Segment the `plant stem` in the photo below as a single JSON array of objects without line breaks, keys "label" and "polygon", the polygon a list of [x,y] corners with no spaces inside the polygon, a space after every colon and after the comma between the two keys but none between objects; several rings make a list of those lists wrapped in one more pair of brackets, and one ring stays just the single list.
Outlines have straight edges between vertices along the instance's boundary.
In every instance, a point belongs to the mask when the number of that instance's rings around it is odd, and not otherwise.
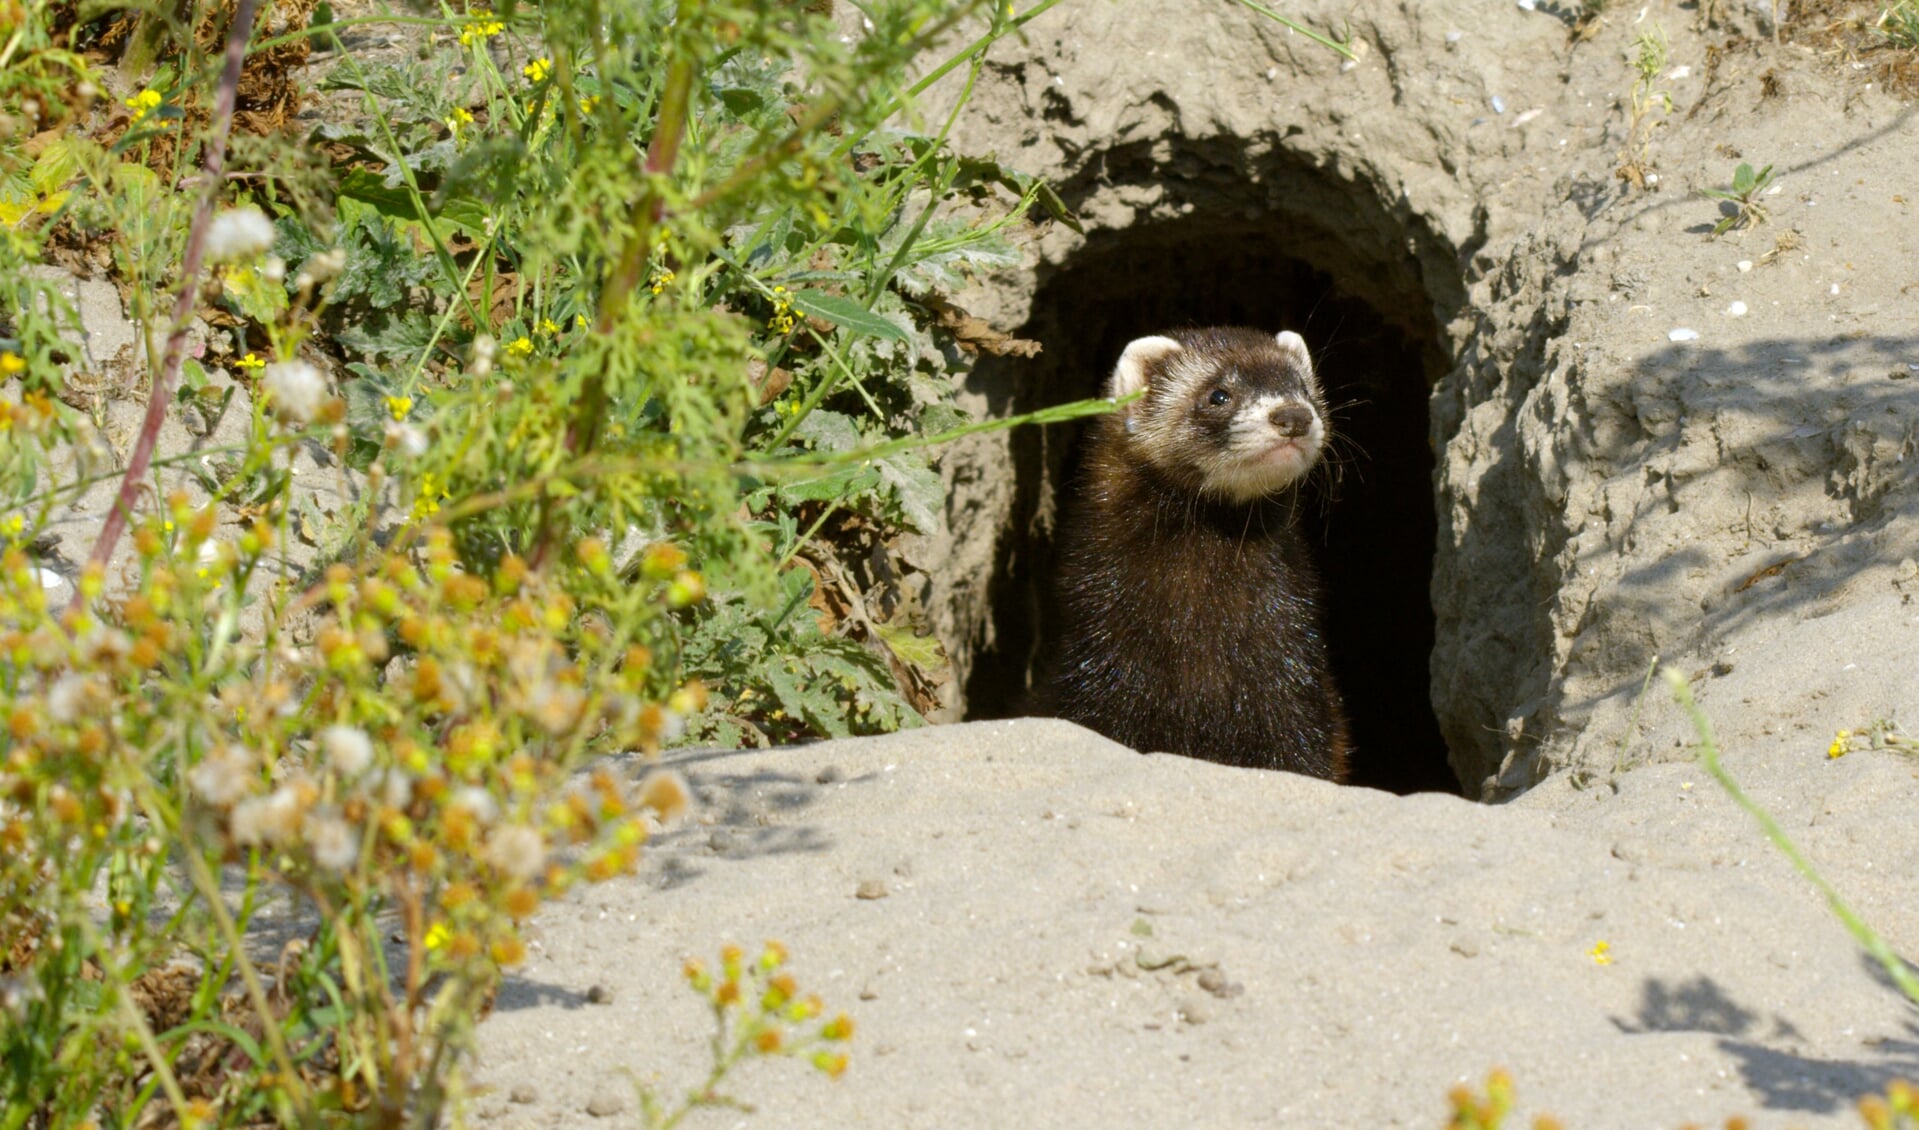
[{"label": "plant stem", "polygon": [[[594,333],[605,336],[613,330],[644,274],[651,255],[654,229],[665,213],[664,182],[674,168],[686,129],[691,92],[699,67],[690,45],[682,43],[669,67],[661,97],[658,120],[642,166],[648,185],[631,207],[627,239],[601,293],[596,311]],[[565,441],[566,452],[576,455],[592,453],[606,413],[606,381],[604,372],[596,369],[586,377]],[[553,500],[543,499],[530,559],[535,569],[543,565],[551,546],[555,516]],[[691,27],[701,16],[696,4],[678,14],[680,23]]]},{"label": "plant stem", "polygon": [[922,93],[958,66],[986,50],[1009,32],[1017,30],[1058,4],[1061,0],[1042,0],[1026,11],[989,30],[921,78],[908,89],[905,98],[894,100],[884,117],[903,108],[905,101]]},{"label": "plant stem", "polygon": [[1318,33],[1254,0],[1235,0],[1240,4],[1281,24],[1291,30],[1308,38],[1321,46],[1333,51],[1350,61],[1356,62],[1358,57],[1356,53],[1350,46]]},{"label": "plant stem", "polygon": [[1765,836],[1825,898],[1831,910],[1856,940],[1882,966],[1890,978],[1915,1004],[1919,1004],[1919,975],[1887,945],[1885,941],[1849,907],[1836,889],[1822,876],[1771,815],[1748,796],[1720,762],[1719,753],[1708,719],[1695,703],[1684,675],[1669,667],[1664,674],[1673,694],[1690,716],[1699,739],[1702,765],[1734,802],[1758,822]]},{"label": "plant stem", "polygon": [[247,955],[244,940],[225,902],[218,884],[197,845],[188,843],[180,853],[186,862],[191,881],[205,902],[238,969],[249,1000],[258,1015],[266,1042],[281,1076],[280,1092],[293,1110],[304,1114],[308,1109],[303,1082],[292,1062],[279,1017],[275,1015],[253,962]]},{"label": "plant stem", "polygon": [[[146,414],[118,494],[89,557],[89,564],[105,567],[128,521],[152,455],[184,359],[187,329],[196,303],[199,275],[215,199],[222,185],[227,141],[231,127],[239,80],[252,25],[256,0],[238,0],[226,44],[225,59],[206,145],[204,180],[183,256],[180,288],[173,310],[171,327],[160,368],[152,377]],[[77,608],[83,598],[77,590],[71,606]]]}]

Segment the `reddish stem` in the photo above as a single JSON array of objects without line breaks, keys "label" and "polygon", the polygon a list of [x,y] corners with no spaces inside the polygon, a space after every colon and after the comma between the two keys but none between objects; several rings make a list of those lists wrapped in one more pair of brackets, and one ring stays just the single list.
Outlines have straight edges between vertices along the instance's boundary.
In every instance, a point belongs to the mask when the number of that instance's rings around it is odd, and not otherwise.
[{"label": "reddish stem", "polygon": [[[145,418],[117,496],[88,561],[104,568],[129,520],[156,443],[184,359],[187,329],[194,310],[207,230],[223,177],[226,146],[237,96],[237,87],[251,30],[256,0],[238,0],[226,44],[225,58],[206,147],[202,193],[193,218],[181,266],[182,281],[172,314],[172,324],[160,368],[152,379]],[[76,593],[74,606],[83,599]]]},{"label": "reddish stem", "polygon": [[[651,256],[653,228],[665,217],[665,198],[650,184],[633,206],[628,239],[603,291],[596,311],[595,332],[609,333],[633,292],[638,287]],[[682,55],[670,65],[661,99],[658,123],[642,168],[650,176],[669,174],[674,167],[685,132],[696,62]],[[582,387],[580,401],[566,434],[566,451],[577,456],[594,451],[607,406],[605,374],[597,371],[589,374]],[[557,516],[551,499],[543,499],[530,564],[537,569],[545,564],[550,550]]]}]

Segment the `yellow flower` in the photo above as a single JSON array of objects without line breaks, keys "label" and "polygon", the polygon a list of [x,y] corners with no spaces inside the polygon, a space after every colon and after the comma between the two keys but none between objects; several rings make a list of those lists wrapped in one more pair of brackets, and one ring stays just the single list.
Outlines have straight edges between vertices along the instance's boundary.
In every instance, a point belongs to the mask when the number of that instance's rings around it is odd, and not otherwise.
[{"label": "yellow flower", "polygon": [[666,285],[672,282],[676,277],[676,273],[669,269],[662,269],[650,280],[649,285],[650,292],[655,295],[661,294]]},{"label": "yellow flower", "polygon": [[470,126],[474,120],[473,115],[466,109],[462,107],[456,107],[448,117],[444,119],[444,123],[452,134],[457,137],[461,135],[466,127]]},{"label": "yellow flower", "polygon": [[539,324],[539,330],[544,334],[552,336],[557,336],[560,331],[560,327],[554,321],[549,318],[542,318]]},{"label": "yellow flower", "polygon": [[787,290],[783,285],[776,285],[772,290],[775,310],[768,324],[774,333],[782,335],[792,332],[797,322]]},{"label": "yellow flower", "polygon": [[551,71],[551,64],[549,59],[542,57],[533,60],[522,68],[522,74],[531,81],[537,83],[547,78]]},{"label": "yellow flower", "polygon": [[146,89],[126,100],[123,104],[133,111],[130,124],[137,125],[162,104],[162,97],[156,90]]},{"label": "yellow flower", "polygon": [[24,359],[10,351],[0,352],[0,377],[9,377],[17,375],[24,371],[27,367]]},{"label": "yellow flower", "polygon": [[423,940],[425,947],[429,950],[437,950],[445,945],[450,933],[444,922],[434,922],[429,928]]},{"label": "yellow flower", "polygon": [[510,355],[523,358],[530,355],[533,350],[533,344],[529,338],[523,335],[506,345],[506,352]]},{"label": "yellow flower", "polygon": [[585,330],[589,328],[590,322],[584,313],[577,313],[575,320],[576,327],[581,330]]},{"label": "yellow flower", "polygon": [[431,472],[422,476],[419,492],[412,508],[412,516],[416,519],[426,518],[438,513],[440,509],[440,499],[449,497]]},{"label": "yellow flower", "polygon": [[413,405],[413,398],[406,396],[388,396],[383,398],[394,421],[401,421],[405,420]]},{"label": "yellow flower", "polygon": [[250,350],[246,355],[235,362],[235,367],[244,370],[253,370],[263,368],[266,362]]},{"label": "yellow flower", "polygon": [[1609,941],[1602,940],[1595,942],[1588,954],[1595,964],[1603,966],[1612,964]]},{"label": "yellow flower", "polygon": [[1834,738],[1827,751],[1829,759],[1836,759],[1849,752],[1852,733],[1849,729],[1842,728],[1837,731]]},{"label": "yellow flower", "polygon": [[599,97],[595,95],[582,96],[579,102],[579,109],[583,116],[590,115],[596,110],[599,103]]},{"label": "yellow flower", "polygon": [[495,17],[495,13],[490,8],[480,8],[474,10],[459,34],[459,40],[462,46],[471,46],[501,33],[505,25]]}]

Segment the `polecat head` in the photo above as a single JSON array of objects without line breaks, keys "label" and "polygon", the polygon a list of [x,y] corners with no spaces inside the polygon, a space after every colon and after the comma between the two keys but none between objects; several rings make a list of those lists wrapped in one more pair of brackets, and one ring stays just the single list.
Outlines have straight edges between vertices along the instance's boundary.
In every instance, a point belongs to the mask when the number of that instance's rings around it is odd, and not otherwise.
[{"label": "polecat head", "polygon": [[1181,486],[1220,501],[1246,503],[1296,485],[1314,467],[1327,437],[1326,408],[1305,344],[1298,334],[1287,330],[1273,336],[1249,329],[1214,328],[1139,338],[1125,348],[1109,382],[1107,395],[1119,397],[1144,389],[1144,395],[1124,410],[1125,442],[1133,452]]}]

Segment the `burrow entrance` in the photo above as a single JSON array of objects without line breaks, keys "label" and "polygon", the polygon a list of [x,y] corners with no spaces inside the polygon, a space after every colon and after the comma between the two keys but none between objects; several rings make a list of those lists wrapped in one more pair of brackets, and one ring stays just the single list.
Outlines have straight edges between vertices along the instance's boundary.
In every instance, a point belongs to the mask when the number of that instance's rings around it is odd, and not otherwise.
[{"label": "burrow entrance", "polygon": [[[1300,331],[1313,353],[1340,438],[1313,484],[1305,521],[1320,546],[1332,659],[1349,709],[1355,747],[1353,783],[1401,792],[1459,790],[1431,704],[1429,662],[1435,634],[1429,588],[1435,545],[1433,457],[1428,430],[1428,392],[1447,363],[1432,326],[1431,301],[1423,293],[1393,297],[1390,315],[1352,293],[1362,284],[1378,294],[1377,277],[1348,284],[1297,256],[1300,246],[1326,241],[1322,228],[1309,240],[1280,220],[1232,225],[1190,219],[1093,235],[1074,258],[1040,278],[1029,321],[1019,335],[1044,343],[1040,358],[990,364],[977,373],[985,387],[1007,390],[1000,408],[1014,412],[1097,394],[1117,356],[1132,338],[1181,326],[1236,325]],[[1056,506],[1069,505],[1079,428],[1059,427],[1025,432],[1014,441],[1016,499],[991,588],[991,645],[977,653],[966,687],[969,718],[1003,717],[1026,712],[1058,627],[1050,596]]]}]

